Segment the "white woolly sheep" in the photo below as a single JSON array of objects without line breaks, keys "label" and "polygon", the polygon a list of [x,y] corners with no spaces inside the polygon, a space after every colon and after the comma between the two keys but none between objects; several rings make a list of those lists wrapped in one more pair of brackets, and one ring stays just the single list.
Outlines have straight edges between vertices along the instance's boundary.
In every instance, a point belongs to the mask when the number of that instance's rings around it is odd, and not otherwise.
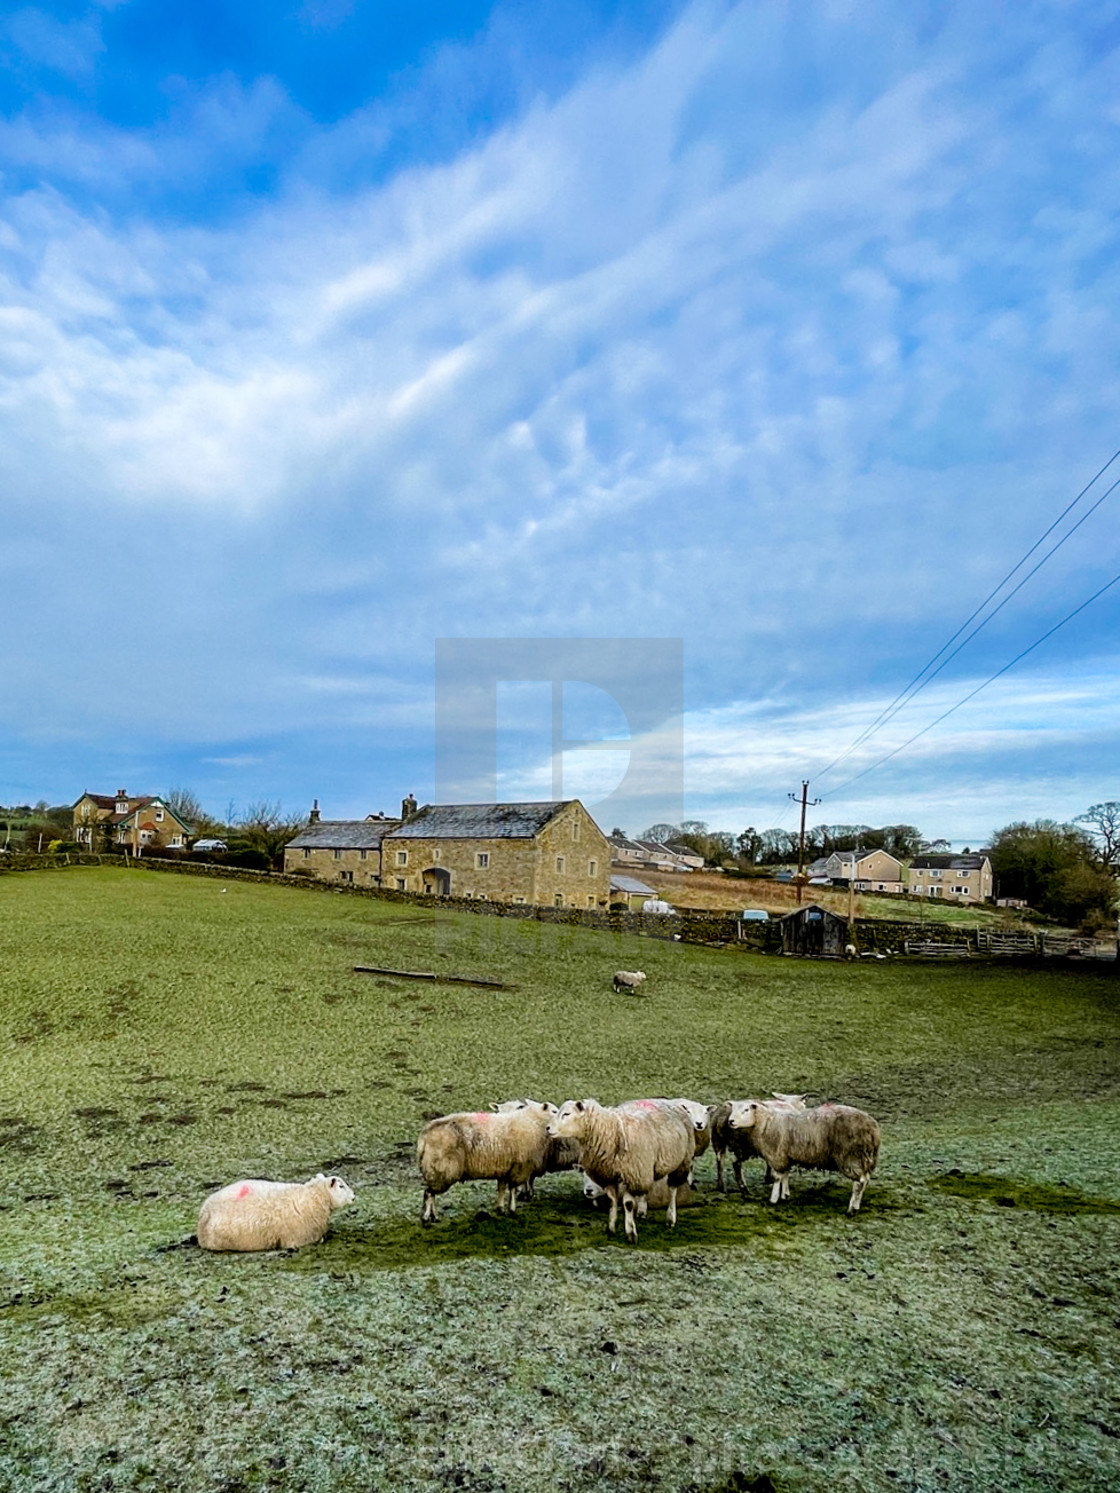
[{"label": "white woolly sheep", "polygon": [[637,994],[647,977],[643,971],[619,971],[615,972],[613,979],[613,989],[617,992],[625,991],[632,994]]},{"label": "white woolly sheep", "polygon": [[526,1187],[545,1170],[549,1153],[548,1123],[556,1114],[555,1106],[539,1101],[506,1101],[517,1108],[452,1114],[431,1120],[421,1132],[417,1144],[417,1161],[425,1183],[422,1222],[426,1224],[438,1219],[434,1198],[459,1182],[469,1180],[497,1180],[497,1205],[500,1212],[515,1212],[518,1190]]},{"label": "white woolly sheep", "polygon": [[[709,1107],[710,1132],[716,1163],[716,1183],[718,1192],[726,1192],[724,1165],[725,1155],[731,1153],[734,1180],[740,1191],[745,1192],[742,1170],[742,1162],[760,1156],[752,1137],[752,1131],[741,1129],[732,1130],[729,1125],[733,1101]],[[804,1111],[806,1107],[806,1095],[775,1093],[771,1099],[758,1102],[775,1111]],[[771,1182],[770,1170],[767,1166],[766,1181]]]},{"label": "white woolly sheep", "polygon": [[327,1232],[332,1211],[353,1201],[354,1192],[340,1177],[319,1174],[305,1183],[288,1183],[257,1179],[237,1181],[210,1195],[201,1206],[197,1227],[197,1241],[202,1248],[215,1251],[259,1251],[279,1248],[292,1249],[319,1242]]},{"label": "white woolly sheep", "polygon": [[733,1102],[728,1124],[732,1131],[749,1130],[756,1149],[774,1173],[770,1202],[776,1203],[789,1197],[788,1175],[792,1164],[840,1173],[854,1182],[847,1212],[858,1211],[869,1178],[877,1163],[881,1130],[875,1118],[856,1108],[828,1103],[812,1110],[778,1112],[754,1100]]},{"label": "white woolly sheep", "polygon": [[683,1112],[675,1106],[658,1100],[633,1101],[617,1108],[602,1107],[595,1099],[567,1101],[548,1127],[549,1136],[576,1139],[581,1145],[581,1167],[611,1198],[608,1230],[615,1232],[620,1199],[624,1210],[626,1239],[637,1241],[637,1200],[648,1195],[658,1180],[666,1179],[670,1192],[666,1210],[666,1222],[671,1228],[676,1222],[676,1189],[687,1181],[695,1149],[694,1131]]},{"label": "white woolly sheep", "polygon": [[[638,1199],[636,1211],[639,1218],[644,1217],[648,1209],[663,1210],[668,1208],[670,1197],[670,1189],[666,1179],[658,1179],[647,1195]],[[587,1173],[582,1173],[582,1195],[597,1208],[608,1206],[611,1200],[610,1192],[596,1183]],[[674,1189],[676,1208],[687,1205],[693,1196],[693,1188],[687,1181]]]}]

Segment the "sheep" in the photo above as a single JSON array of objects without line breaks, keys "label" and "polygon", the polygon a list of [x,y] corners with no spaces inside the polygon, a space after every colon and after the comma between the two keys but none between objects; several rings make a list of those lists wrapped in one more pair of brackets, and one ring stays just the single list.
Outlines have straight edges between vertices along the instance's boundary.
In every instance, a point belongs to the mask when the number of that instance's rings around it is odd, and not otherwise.
[{"label": "sheep", "polygon": [[[578,1166],[580,1155],[579,1143],[570,1139],[550,1138],[544,1157],[543,1173],[552,1173],[573,1170]],[[516,1099],[493,1104],[489,1107],[496,1113],[513,1113],[538,1103],[529,1099]],[[517,1188],[517,1201],[530,1201],[534,1195],[534,1176]],[[543,1100],[538,1106],[551,1117],[558,1113],[557,1107]]]},{"label": "sheep", "polygon": [[353,1201],[354,1192],[340,1177],[320,1174],[304,1183],[288,1183],[257,1179],[237,1181],[210,1195],[201,1206],[197,1227],[197,1244],[211,1251],[259,1251],[279,1248],[294,1249],[320,1241],[326,1233],[333,1210]]},{"label": "sheep", "polygon": [[875,1118],[856,1108],[831,1103],[801,1112],[772,1110],[755,1100],[733,1102],[728,1124],[731,1131],[749,1130],[755,1147],[773,1172],[771,1204],[789,1197],[788,1174],[793,1164],[840,1173],[854,1182],[847,1212],[858,1211],[869,1178],[876,1165],[880,1146],[880,1128]]},{"label": "sheep", "polygon": [[[726,1192],[724,1162],[726,1152],[731,1151],[734,1180],[740,1191],[745,1192],[742,1170],[742,1162],[761,1155],[755,1146],[750,1130],[730,1130],[729,1123],[733,1101],[709,1107],[710,1135],[716,1161],[716,1183],[718,1192]],[[774,1093],[771,1099],[758,1102],[775,1111],[803,1111],[806,1107],[806,1095]],[[773,1179],[767,1166],[767,1183]]]},{"label": "sheep", "polygon": [[615,972],[613,979],[613,988],[615,992],[625,991],[632,994],[640,993],[640,988],[648,976],[642,971],[620,971]]},{"label": "sheep", "polygon": [[[668,1208],[670,1193],[667,1179],[659,1179],[644,1198],[638,1198],[636,1210],[639,1218],[644,1217],[648,1209],[663,1210]],[[587,1173],[582,1173],[582,1195],[597,1208],[609,1205],[611,1196],[608,1190],[599,1186]],[[677,1209],[687,1205],[694,1195],[692,1185],[686,1181],[674,1190]]]},{"label": "sheep", "polygon": [[540,1101],[505,1101],[517,1108],[452,1114],[431,1120],[420,1133],[417,1144],[417,1161],[425,1183],[422,1218],[425,1225],[438,1219],[434,1198],[459,1181],[496,1179],[498,1211],[515,1213],[518,1191],[547,1169],[549,1150],[548,1123],[556,1114],[555,1106]]},{"label": "sheep", "polygon": [[858,952],[856,945],[853,943],[846,943],[844,952],[846,960],[853,960],[857,958]]},{"label": "sheep", "polygon": [[619,1199],[624,1209],[626,1239],[637,1242],[637,1200],[648,1196],[656,1181],[665,1179],[670,1190],[665,1219],[670,1228],[676,1222],[676,1190],[687,1181],[695,1149],[695,1134],[684,1113],[673,1105],[658,1100],[632,1101],[627,1107],[605,1108],[593,1099],[567,1101],[547,1128],[551,1137],[577,1139],[581,1145],[581,1165],[589,1176],[611,1196],[608,1231],[616,1231]]}]

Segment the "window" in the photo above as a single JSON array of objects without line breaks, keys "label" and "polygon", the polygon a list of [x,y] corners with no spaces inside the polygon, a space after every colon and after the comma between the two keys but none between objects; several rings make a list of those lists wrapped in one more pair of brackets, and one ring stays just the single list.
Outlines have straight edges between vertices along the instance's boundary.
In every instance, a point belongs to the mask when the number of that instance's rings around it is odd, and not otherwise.
[{"label": "window", "polygon": [[155,818],[156,822],[162,822],[164,818],[164,814],[162,808],[157,808],[155,811]]},{"label": "window", "polygon": [[554,905],[557,907],[563,907],[563,898],[562,893],[558,892],[554,896]]},{"label": "window", "polygon": [[562,856],[556,856],[556,872],[559,874],[563,874],[565,867],[565,858]]},{"label": "window", "polygon": [[524,896],[517,895],[513,897],[513,903],[520,905],[524,905],[525,900]]},{"label": "window", "polygon": [[940,878],[942,875],[942,871],[939,869],[931,869],[929,875],[930,873],[931,878]]},{"label": "window", "polygon": [[396,883],[396,889],[402,891],[406,889],[406,882],[405,878],[398,877],[395,879]]},{"label": "window", "polygon": [[303,848],[302,853],[305,859],[310,857],[311,852],[310,848]]},{"label": "window", "polygon": [[590,909],[595,907],[595,897],[592,895],[588,895],[586,899],[586,906]]},{"label": "window", "polygon": [[341,860],[342,856],[342,849],[333,849],[333,858],[336,860]]},{"label": "window", "polygon": [[343,882],[352,883],[354,874],[352,870],[342,870],[339,875],[339,879]]},{"label": "window", "polygon": [[489,869],[490,856],[488,852],[476,852],[476,867],[479,869]]},{"label": "window", "polygon": [[367,860],[368,855],[368,851],[365,849],[361,849],[359,852],[359,857],[361,861]]},{"label": "window", "polygon": [[577,843],[580,839],[581,826],[578,820],[573,820],[571,828],[572,830],[572,841]]},{"label": "window", "polygon": [[588,875],[593,878],[597,875],[597,861],[593,859],[588,862]]},{"label": "window", "polygon": [[432,851],[432,859],[434,863],[439,863],[441,859],[441,850],[435,847]]},{"label": "window", "polygon": [[396,866],[406,866],[408,863],[408,854],[407,850],[398,850],[396,853]]}]

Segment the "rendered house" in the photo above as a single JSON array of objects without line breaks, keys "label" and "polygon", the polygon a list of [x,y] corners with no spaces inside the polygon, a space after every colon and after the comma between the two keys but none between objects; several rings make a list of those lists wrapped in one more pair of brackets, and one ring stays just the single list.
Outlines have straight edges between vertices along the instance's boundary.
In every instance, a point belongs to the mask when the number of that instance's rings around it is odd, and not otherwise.
[{"label": "rendered house", "polygon": [[405,891],[513,903],[606,909],[610,896],[610,843],[578,800],[505,804],[426,805],[383,837],[382,848],[382,886]]},{"label": "rendered house", "polygon": [[987,855],[981,852],[957,855],[947,854],[925,854],[914,858],[910,864],[908,889],[911,894],[935,897],[967,903],[987,901],[993,897],[993,876],[991,863]]},{"label": "rendered house", "polygon": [[855,849],[835,852],[825,860],[823,871],[815,872],[834,880],[853,881],[856,891],[904,892],[905,888],[903,878],[903,864],[899,859],[882,850]]},{"label": "rendered house", "polygon": [[381,885],[382,841],[387,833],[401,824],[403,819],[371,814],[362,820],[329,821],[321,819],[317,800],[306,825],[284,848],[283,871],[288,874],[298,871],[311,874],[318,879],[357,885]]},{"label": "rendered house", "polygon": [[161,846],[176,849],[186,849],[192,829],[159,795],[131,796],[122,788],[114,797],[85,792],[73,806],[73,835],[76,842],[89,850],[96,848],[98,836],[107,831],[116,843],[129,846],[136,855],[146,848]]},{"label": "rendered house", "polygon": [[631,839],[627,837],[613,835],[608,838],[612,864],[617,868],[638,868],[680,872],[689,871],[703,864],[702,858],[695,856],[689,851],[686,856],[658,842]]}]

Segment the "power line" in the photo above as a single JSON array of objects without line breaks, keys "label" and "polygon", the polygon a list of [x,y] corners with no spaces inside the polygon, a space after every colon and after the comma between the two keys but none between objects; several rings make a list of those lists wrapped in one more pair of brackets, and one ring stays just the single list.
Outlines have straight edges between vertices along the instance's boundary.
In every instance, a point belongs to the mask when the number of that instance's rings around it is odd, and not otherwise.
[{"label": "power line", "polygon": [[1120,572],[1096,592],[1053,626],[1010,661],[914,735],[871,765],[823,795],[826,799],[832,797],[878,768],[911,745],[971,700],[1084,610],[1107,591],[1120,582]]},{"label": "power line", "polygon": [[953,634],[884,710],[847,748],[816,774],[817,779],[829,773],[890,720],[934,678],[1020,590],[1120,484],[1120,479],[1105,491],[1079,520],[977,627],[946,658],[941,657],[981,613],[1054,531],[1099,479],[1120,456],[1118,449]]}]

